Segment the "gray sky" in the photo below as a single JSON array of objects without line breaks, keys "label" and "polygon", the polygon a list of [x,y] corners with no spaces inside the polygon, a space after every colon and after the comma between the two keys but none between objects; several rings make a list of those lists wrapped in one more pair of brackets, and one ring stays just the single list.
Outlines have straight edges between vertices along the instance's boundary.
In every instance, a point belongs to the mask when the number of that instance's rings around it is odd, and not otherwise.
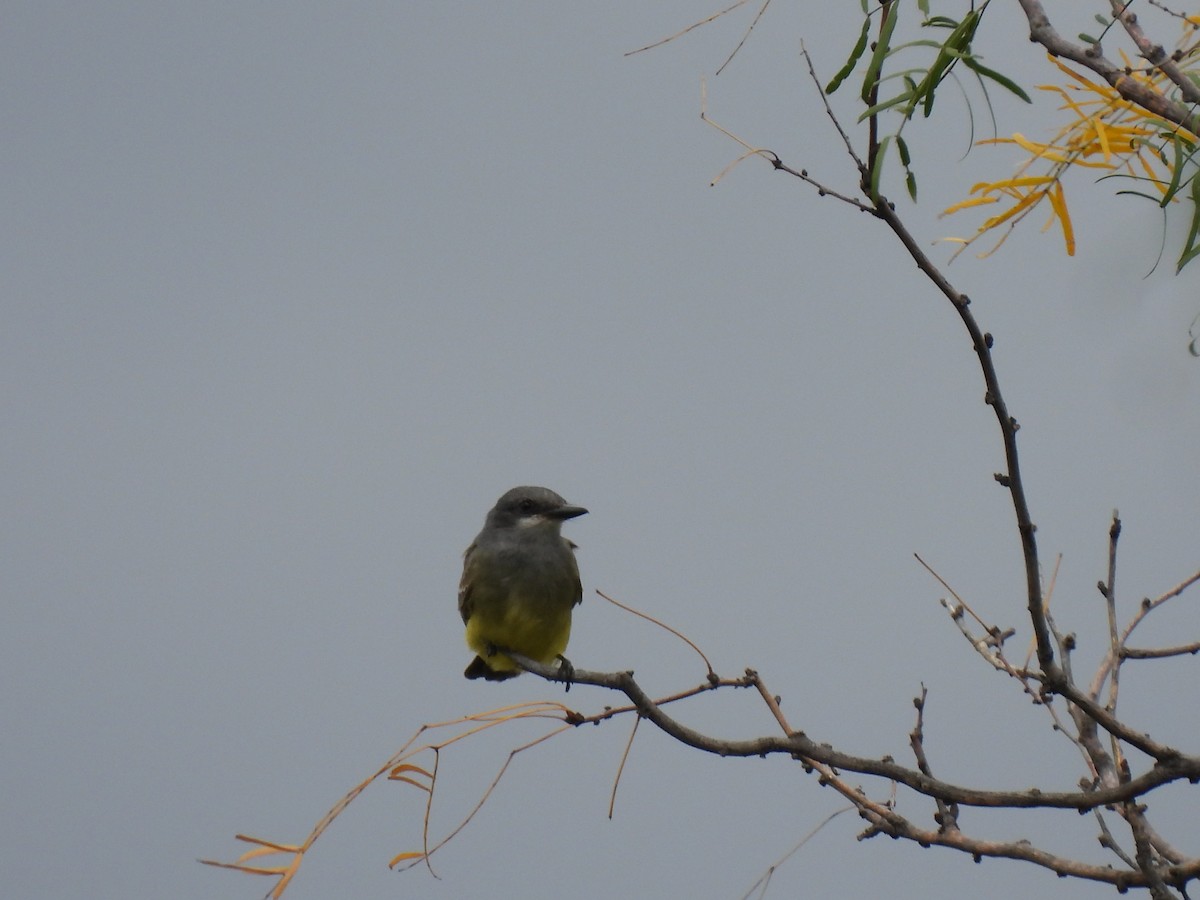
[{"label": "gray sky", "polygon": [[[655,694],[697,683],[704,673],[680,643],[594,597],[598,588],[680,627],[730,676],[757,667],[797,727],[850,751],[905,759],[914,695],[929,686],[928,753],[942,777],[994,787],[1071,787],[1080,773],[1072,750],[1020,696],[974,656],[937,604],[944,592],[911,558],[917,550],[986,617],[1024,630],[1018,548],[1006,495],[993,482],[1000,446],[967,336],[881,226],[751,159],[708,187],[740,148],[698,120],[701,75],[714,120],[847,192],[855,183],[796,52],[804,38],[827,80],[857,34],[856,12],[775,3],[725,75],[711,77],[749,23],[750,9],[648,54],[621,56],[714,11],[693,3],[530,4],[43,4],[9,4],[0,41],[3,147],[3,523],[0,650],[0,885],[6,897],[260,897],[267,881],[199,866],[196,857],[235,857],[234,833],[298,842],[325,810],[425,723],[560,693],[529,676],[499,685],[469,682],[455,597],[461,553],[499,493],[518,483],[545,484],[592,511],[565,529],[579,544],[585,591],[568,655],[582,668],[633,668]],[[1161,239],[1159,211],[1078,178],[1071,185],[1081,251],[1073,260],[1032,222],[986,262],[965,255],[948,270],[995,336],[1046,564],[1064,554],[1054,600],[1061,625],[1079,632],[1084,663],[1102,652],[1101,579],[1112,507],[1126,520],[1117,586],[1127,611],[1196,570],[1200,365],[1185,354],[1197,268],[1146,277]],[[389,873],[385,861],[420,844],[421,797],[382,783],[362,797],[315,848],[288,897],[736,897],[840,802],[786,761],[705,759],[642,727],[626,766],[612,822],[605,810],[630,722],[567,734],[519,757],[484,812],[424,870]],[[771,896],[1095,896],[1040,870],[877,840],[858,844],[859,820],[841,816],[777,874]],[[1003,176],[1017,158],[1003,149],[962,156],[970,139],[961,101],[947,95],[942,121],[910,131],[923,202],[899,206],[922,241],[968,232],[975,220],[936,220],[980,178]],[[1159,737],[1194,741],[1195,661],[1138,668],[1124,686],[1131,719]],[[444,753],[435,834],[456,824],[526,731],[497,734]],[[967,814],[964,827],[1106,861],[1089,820],[1067,813],[1024,819]],[[1056,78],[1010,10],[996,8],[988,59],[1028,87]],[[730,738],[772,731],[753,696],[730,693],[682,708],[686,721]],[[1200,633],[1195,596],[1148,625],[1145,644]],[[1001,131],[1046,132],[1054,113],[1042,94],[1033,112],[998,97]],[[1160,794],[1163,830],[1194,815],[1195,795]],[[591,712],[614,698],[578,687],[568,700]],[[931,812],[907,796],[902,809],[924,823]],[[851,125],[854,89],[838,97]]]}]

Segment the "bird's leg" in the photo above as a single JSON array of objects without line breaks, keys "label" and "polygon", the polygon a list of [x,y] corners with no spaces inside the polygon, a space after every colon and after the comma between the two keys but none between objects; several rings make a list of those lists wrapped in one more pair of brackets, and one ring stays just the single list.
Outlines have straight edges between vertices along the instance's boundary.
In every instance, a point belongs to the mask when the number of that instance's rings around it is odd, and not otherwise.
[{"label": "bird's leg", "polygon": [[574,678],[574,667],[568,659],[560,653],[556,656],[559,661],[558,673],[555,680],[559,680],[565,682],[565,692],[569,692],[570,687]]}]

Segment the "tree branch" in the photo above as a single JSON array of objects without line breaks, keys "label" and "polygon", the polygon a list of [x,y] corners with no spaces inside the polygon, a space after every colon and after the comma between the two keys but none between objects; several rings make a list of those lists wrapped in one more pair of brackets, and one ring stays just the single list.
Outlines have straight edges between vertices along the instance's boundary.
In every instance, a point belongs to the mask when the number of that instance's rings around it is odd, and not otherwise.
[{"label": "tree branch", "polygon": [[[722,757],[746,757],[785,754],[809,765],[820,763],[831,767],[893,780],[931,798],[976,807],[1070,809],[1084,811],[1133,799],[1161,786],[1181,779],[1200,780],[1200,757],[1188,757],[1176,751],[1138,777],[1120,785],[1094,790],[1049,793],[1038,788],[1007,791],[982,790],[953,784],[900,765],[888,758],[876,759],[857,756],[834,749],[831,745],[815,741],[799,730],[786,735],[738,739],[717,738],[695,730],[667,714],[638,684],[631,671],[611,673],[574,669],[571,684],[583,684],[615,690],[625,695],[639,714],[680,743]],[[542,664],[500,646],[496,650],[512,657],[522,668],[549,681],[561,681],[563,676],[558,666]],[[748,669],[745,678],[724,684],[750,687],[758,683],[758,674]],[[710,682],[696,687],[695,693],[716,689]],[[588,720],[579,713],[569,720],[578,724]]]},{"label": "tree branch", "polygon": [[[1018,0],[1025,14],[1030,27],[1030,39],[1046,48],[1053,56],[1067,58],[1098,74],[1114,88],[1121,96],[1163,119],[1183,126],[1193,133],[1200,133],[1200,118],[1184,105],[1173,101],[1151,87],[1137,80],[1123,67],[1118,66],[1102,55],[1094,45],[1077,44],[1062,37],[1052,25],[1040,0]],[[1184,95],[1193,103],[1194,87]],[[1168,76],[1174,78],[1168,71]]]}]

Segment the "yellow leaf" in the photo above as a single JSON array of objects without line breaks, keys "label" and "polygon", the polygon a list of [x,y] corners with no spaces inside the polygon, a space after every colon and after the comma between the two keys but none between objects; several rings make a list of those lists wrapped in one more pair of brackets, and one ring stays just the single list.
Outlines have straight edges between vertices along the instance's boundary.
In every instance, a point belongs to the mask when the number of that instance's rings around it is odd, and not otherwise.
[{"label": "yellow leaf", "polygon": [[1038,152],[1042,150],[1049,149],[1050,145],[1042,144],[1038,144],[1029,140],[1022,134],[1018,132],[1014,132],[1011,137],[1012,141],[1030,152]]},{"label": "yellow leaf", "polygon": [[941,215],[945,216],[967,208],[998,202],[999,198],[995,196],[981,196],[983,197],[970,198],[954,204],[942,211]]},{"label": "yellow leaf", "polygon": [[1111,151],[1105,126],[1101,118],[1097,116],[1092,118],[1092,127],[1094,128],[1096,137],[1104,156],[1106,163],[1111,159]]},{"label": "yellow leaf", "polygon": [[995,189],[1014,188],[1041,185],[1054,181],[1053,176],[1024,176],[990,183],[990,187]]},{"label": "yellow leaf", "polygon": [[1116,91],[1106,84],[1099,84],[1080,74],[1065,65],[1058,57],[1048,54],[1048,59],[1062,71],[1075,80],[1086,89],[1103,97],[1110,99],[1119,97]]},{"label": "yellow leaf", "polygon": [[257,858],[287,852],[296,852],[286,849],[281,849],[268,846],[262,846],[251,850],[250,850],[238,857],[237,862],[244,863]]},{"label": "yellow leaf", "polygon": [[1064,108],[1068,108],[1075,112],[1081,120],[1087,118],[1087,114],[1080,108],[1079,104],[1072,100],[1064,89],[1055,85],[1046,85],[1038,87],[1041,90],[1055,92],[1059,94],[1064,102]]},{"label": "yellow leaf", "polygon": [[1065,201],[1065,194],[1061,182],[1057,182],[1053,190],[1048,196],[1053,210],[1061,223],[1066,251],[1069,256],[1073,256],[1075,251],[1075,243],[1072,222]]},{"label": "yellow leaf", "polygon": [[1052,145],[1042,144],[1038,144],[1027,139],[1022,135],[1018,133],[1014,133],[1012,137],[1013,141],[1024,149],[1038,157],[1047,159],[1054,162],[1064,162],[1068,161],[1066,156],[1059,152],[1052,152]]},{"label": "yellow leaf", "polygon": [[1045,195],[1045,191],[1034,191],[1025,196],[1011,208],[1003,213],[988,219],[980,226],[980,231],[989,230],[1005,222],[1039,202]]},{"label": "yellow leaf", "polygon": [[239,833],[235,835],[235,839],[243,842],[257,844],[261,846],[272,847],[278,850],[290,852],[300,852],[300,847],[296,845],[288,845],[256,838],[252,836]]}]

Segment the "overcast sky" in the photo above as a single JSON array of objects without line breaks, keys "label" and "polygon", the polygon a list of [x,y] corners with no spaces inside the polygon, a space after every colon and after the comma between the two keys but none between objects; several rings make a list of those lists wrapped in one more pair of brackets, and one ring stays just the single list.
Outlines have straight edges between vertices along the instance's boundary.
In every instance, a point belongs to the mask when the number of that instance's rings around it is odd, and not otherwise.
[{"label": "overcast sky", "polygon": [[[723,676],[758,668],[795,726],[851,752],[910,760],[911,698],[928,685],[927,750],[938,775],[987,787],[1070,789],[1081,773],[1076,753],[1018,693],[976,657],[937,603],[946,592],[911,558],[918,551],[983,615],[1028,637],[1013,512],[991,475],[1003,465],[997,433],[964,329],[882,226],[752,159],[708,185],[742,149],[698,119],[702,76],[715,121],[847,193],[856,182],[797,52],[803,38],[827,81],[858,34],[857,5],[773,3],[734,63],[713,78],[754,14],[749,8],[647,54],[622,55],[714,12],[703,3],[9,3],[0,35],[3,427],[0,668],[0,891],[8,898],[258,898],[270,882],[196,864],[241,853],[234,833],[298,843],[327,808],[426,723],[562,693],[529,675],[500,685],[463,680],[468,653],[455,604],[462,552],[498,495],[515,484],[544,484],[592,511],[564,528],[578,545],[585,592],[568,654],[580,668],[634,669],[654,694],[697,684],[704,672],[682,643],[598,599],[596,588],[669,622],[702,646]],[[1073,259],[1032,220],[988,261],[965,254],[948,269],[995,340],[1046,566],[1063,554],[1054,600],[1060,626],[1080,633],[1079,666],[1096,664],[1106,629],[1099,593],[1112,508],[1125,518],[1117,587],[1125,615],[1200,566],[1200,362],[1186,355],[1188,325],[1200,309],[1196,266],[1171,276],[1182,220],[1168,233],[1168,260],[1149,278],[1162,234],[1159,210],[1078,177],[1069,186],[1081,251]],[[790,761],[710,759],[641,728],[607,819],[609,796],[631,721],[569,733],[520,755],[480,816],[424,869],[390,873],[387,859],[420,846],[422,796],[387,783],[366,792],[316,846],[288,897],[736,897],[841,802]],[[770,897],[1095,897],[1108,889],[1062,883],[1047,871],[855,836],[863,823],[840,816],[775,876]],[[962,97],[947,92],[933,120],[910,128],[921,204],[889,188],[922,244],[971,230],[978,219],[937,219],[978,180],[1005,176],[1018,158],[1006,149],[975,150]],[[1033,86],[1059,79],[1012,10],[993,3],[987,59],[1037,95],[1033,110],[997,96],[1001,133],[1050,134],[1053,99]],[[1196,665],[1190,660],[1130,668],[1121,699],[1136,725],[1195,751]],[[513,729],[445,751],[431,829],[441,836],[469,810],[511,750],[540,732]],[[1109,863],[1091,820],[1070,813],[990,817],[970,811],[963,828]],[[729,693],[678,709],[688,723],[728,738],[771,733],[772,721],[750,693]],[[1149,622],[1142,645],[1200,637],[1196,598],[1186,596]],[[1159,826],[1194,853],[1195,790],[1151,798]],[[577,687],[568,702],[592,713],[614,698]],[[901,811],[930,825],[929,805],[903,794]],[[986,109],[971,86],[977,138],[991,134]],[[836,97],[853,128],[855,84]]]}]

